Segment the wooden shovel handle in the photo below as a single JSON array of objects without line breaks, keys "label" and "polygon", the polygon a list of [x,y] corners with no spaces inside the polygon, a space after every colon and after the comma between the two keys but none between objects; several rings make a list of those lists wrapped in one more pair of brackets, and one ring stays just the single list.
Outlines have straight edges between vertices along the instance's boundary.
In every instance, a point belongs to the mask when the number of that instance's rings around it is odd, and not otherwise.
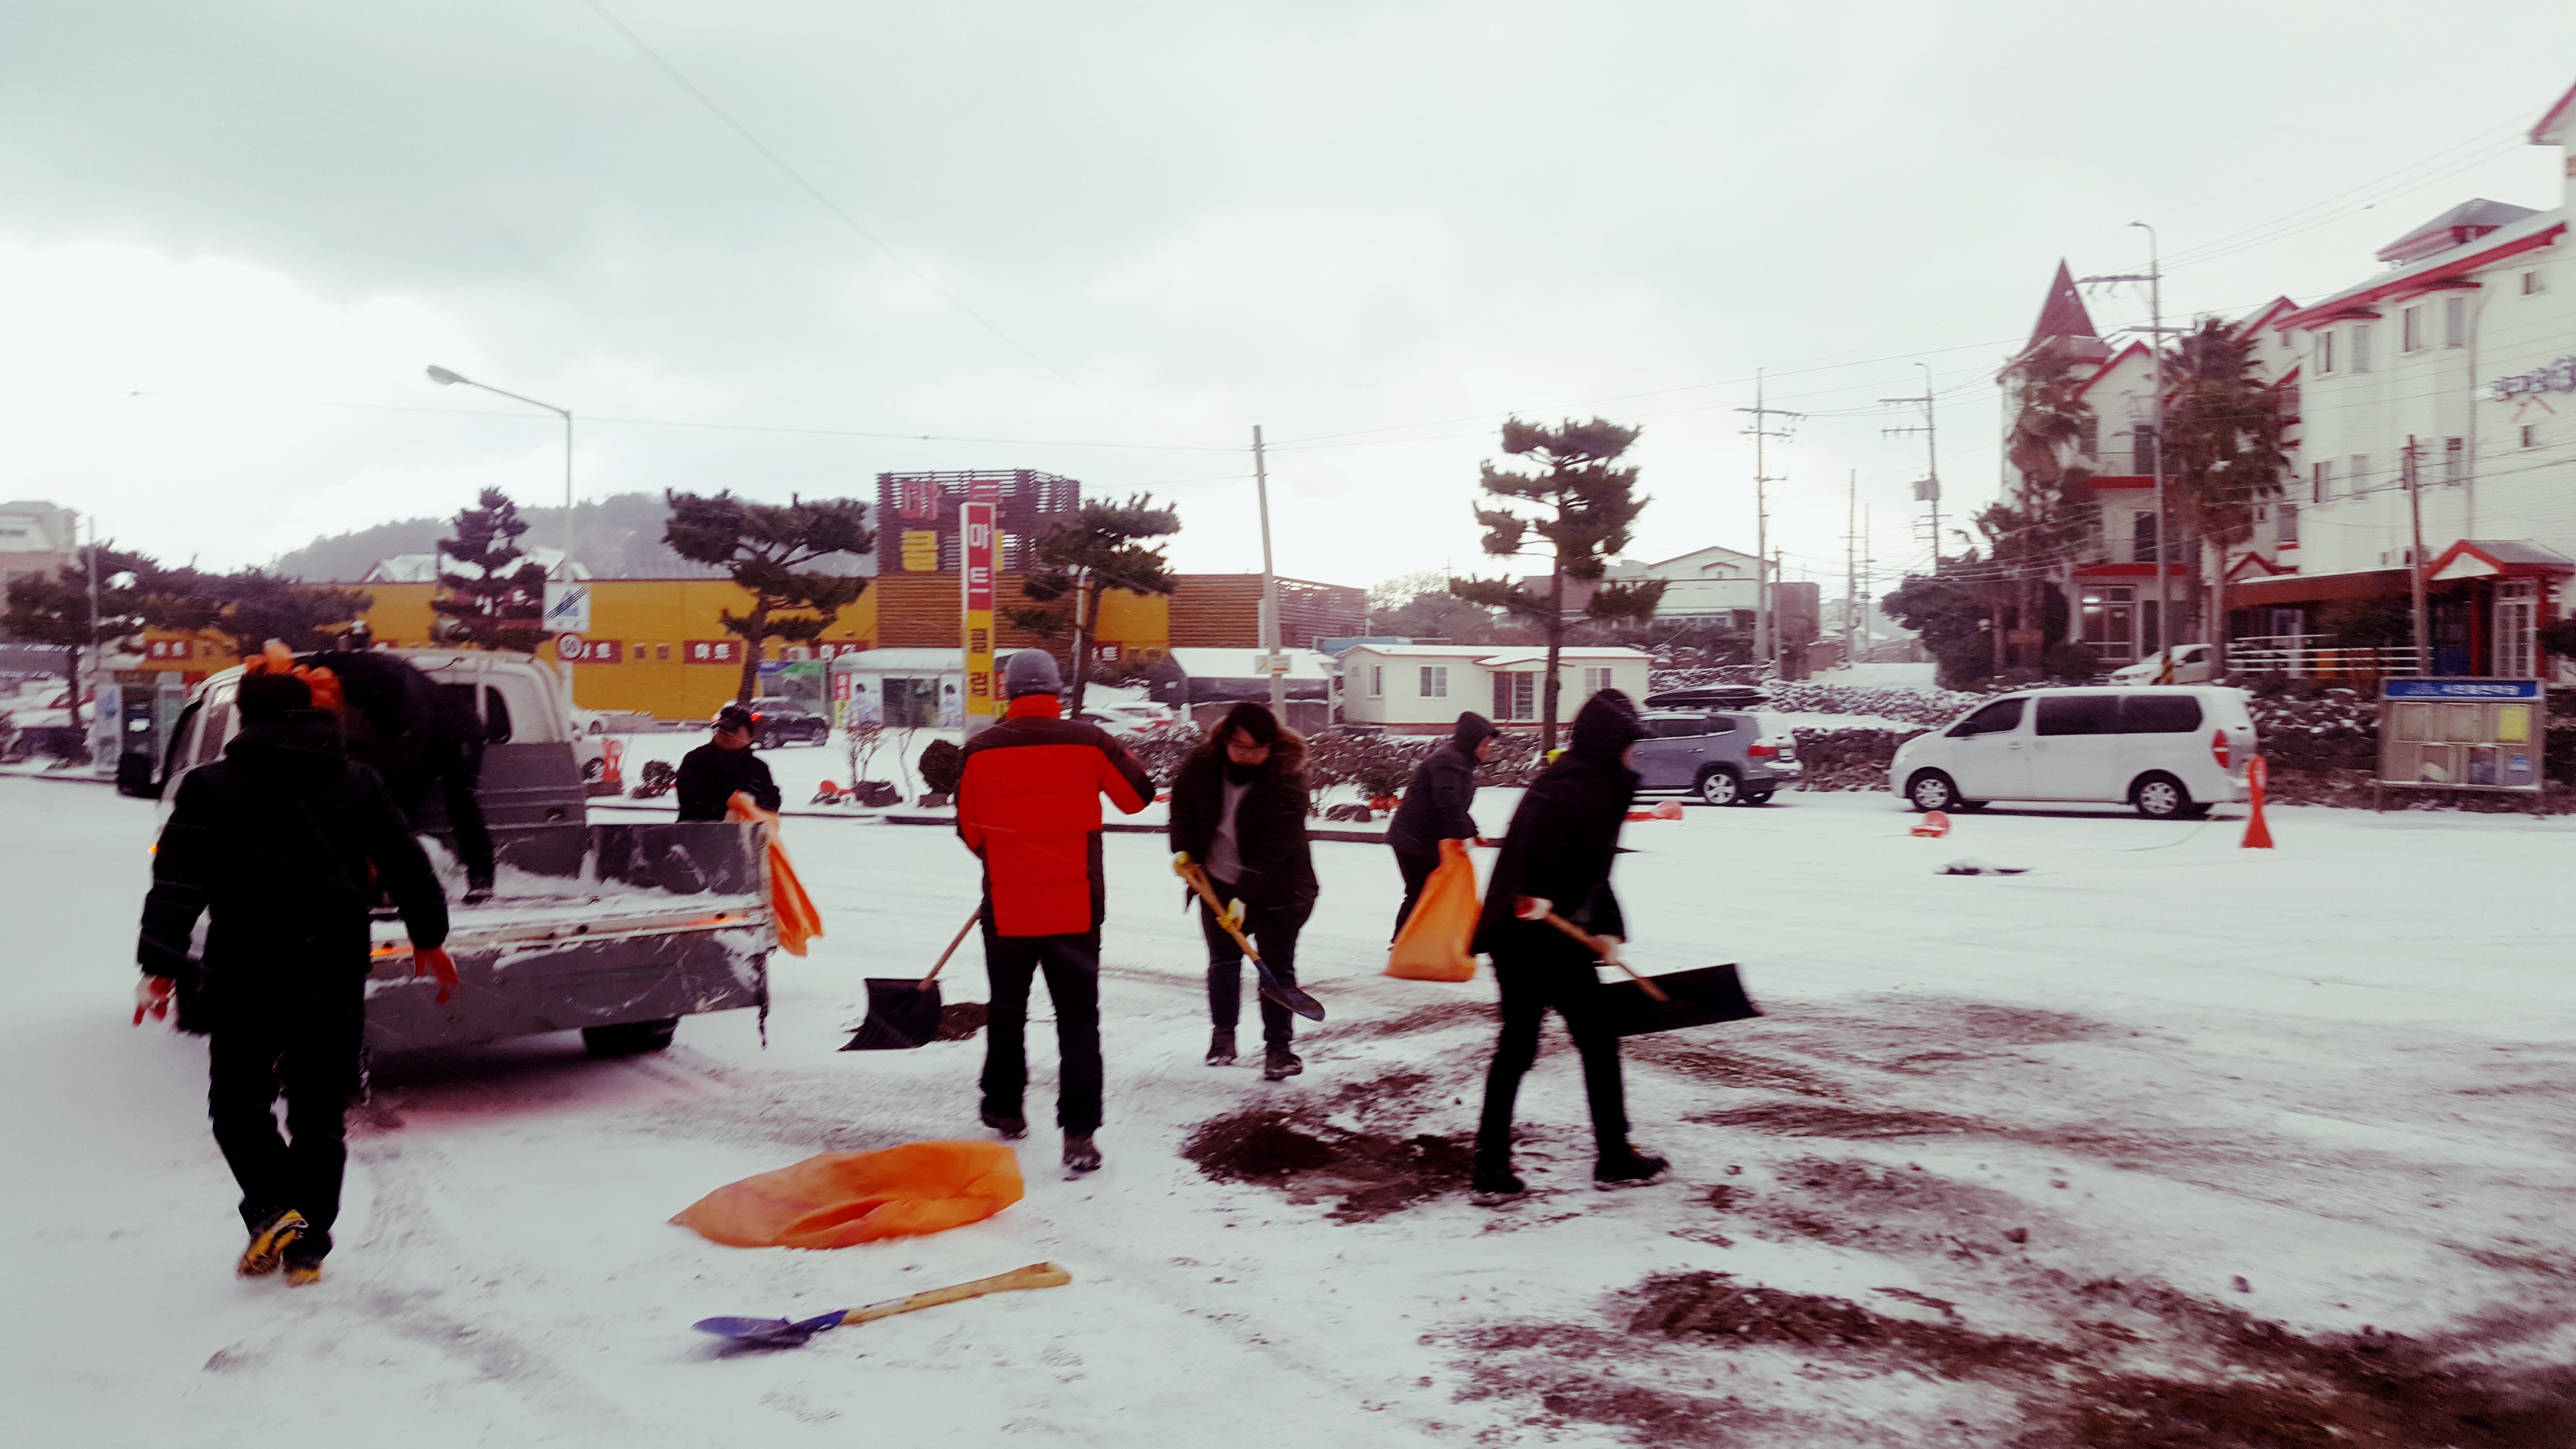
[{"label": "wooden shovel handle", "polygon": [[1599,957],[1617,966],[1635,980],[1647,996],[1656,1002],[1670,1002],[1670,996],[1648,978],[1620,959],[1609,943],[1587,932],[1551,910],[1545,914],[1545,920],[1592,951]]},{"label": "wooden shovel handle", "polygon": [[983,905],[980,901],[920,984],[925,988],[933,983],[949,960],[980,921],[983,913]]},{"label": "wooden shovel handle", "polygon": [[1230,919],[1227,908],[1216,899],[1203,868],[1193,863],[1181,869],[1183,876],[1215,915],[1222,926],[1245,954],[1257,966],[1261,964],[1260,955],[1245,932]]},{"label": "wooden shovel handle", "polygon": [[1050,1262],[1040,1262],[999,1275],[919,1293],[903,1298],[851,1310],[841,1321],[844,1326],[869,1321],[1003,1291],[1061,1286],[1072,1282],[1069,1272]]}]

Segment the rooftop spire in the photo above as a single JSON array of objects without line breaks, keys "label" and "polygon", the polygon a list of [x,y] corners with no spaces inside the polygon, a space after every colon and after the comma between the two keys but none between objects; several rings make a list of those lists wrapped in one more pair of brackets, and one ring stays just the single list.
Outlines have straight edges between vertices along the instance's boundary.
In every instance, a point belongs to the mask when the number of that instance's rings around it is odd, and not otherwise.
[{"label": "rooftop spire", "polygon": [[2031,339],[2030,350],[2036,350],[2051,339],[2062,338],[2095,339],[2098,335],[2066,263],[2062,258]]}]

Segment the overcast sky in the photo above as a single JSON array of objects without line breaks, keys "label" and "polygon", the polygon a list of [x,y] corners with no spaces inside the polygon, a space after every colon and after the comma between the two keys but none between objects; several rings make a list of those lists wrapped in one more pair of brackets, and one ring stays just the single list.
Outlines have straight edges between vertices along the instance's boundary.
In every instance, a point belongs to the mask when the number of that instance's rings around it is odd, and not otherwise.
[{"label": "overcast sky", "polygon": [[[2329,3],[2010,4],[1184,3],[872,5],[616,0],[166,4],[16,0],[0,12],[0,489],[96,512],[121,542],[226,568],[384,518],[449,512],[490,483],[537,503],[560,497],[560,430],[548,415],[423,379],[433,362],[582,413],[576,476],[584,495],[664,487],[868,496],[883,469],[1035,467],[1179,501],[1185,569],[1258,568],[1247,437],[1266,426],[1280,571],[1355,585],[1418,569],[1480,569],[1469,505],[1501,415],[1604,414],[1643,426],[1641,558],[1754,540],[1749,378],[1767,365],[1772,403],[1813,414],[1773,453],[1773,536],[1798,574],[1841,580],[1846,472],[1858,470],[1882,574],[1921,550],[1908,493],[1922,450],[1878,399],[1937,387],[1951,515],[1993,495],[1996,365],[2025,338],[2061,254],[2082,274],[2142,269],[2146,220],[2160,227],[2174,316],[2327,293],[2368,274],[2374,249],[2465,196],[2555,206],[2554,156],[2523,137],[2576,75],[2576,6],[2452,5]],[[2105,328],[2144,318],[2141,292],[2096,300]]]}]

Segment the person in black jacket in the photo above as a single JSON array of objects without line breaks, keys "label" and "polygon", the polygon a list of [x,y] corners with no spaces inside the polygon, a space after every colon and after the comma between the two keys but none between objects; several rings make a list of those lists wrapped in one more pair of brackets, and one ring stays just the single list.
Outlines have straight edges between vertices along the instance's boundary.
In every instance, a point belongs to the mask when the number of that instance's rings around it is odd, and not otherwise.
[{"label": "person in black jacket", "polygon": [[1449,741],[1432,753],[1418,768],[1388,826],[1387,840],[1394,853],[1406,889],[1394,929],[1398,935],[1415,907],[1426,882],[1440,862],[1439,842],[1449,838],[1490,845],[1481,837],[1471,811],[1476,788],[1474,773],[1477,765],[1490,759],[1497,727],[1472,710],[1459,715]]},{"label": "person in black jacket", "polygon": [[495,848],[480,804],[479,784],[487,733],[475,703],[475,684],[439,684],[399,655],[354,648],[301,656],[301,663],[328,670],[338,679],[345,704],[340,713],[343,734],[351,757],[375,770],[406,820],[417,829],[422,805],[432,784],[441,785],[448,824],[466,872],[468,903],[489,897],[495,880]]},{"label": "person in black jacket", "polygon": [[1638,782],[1625,757],[1645,731],[1632,704],[1620,690],[1602,690],[1583,705],[1573,725],[1568,750],[1530,786],[1514,815],[1492,874],[1472,948],[1490,954],[1500,990],[1501,1030],[1488,1078],[1478,1135],[1473,1186],[1480,1195],[1501,1196],[1526,1190],[1511,1170],[1512,1119],[1519,1082],[1535,1062],[1541,1023],[1550,1007],[1560,1013],[1581,1055],[1596,1142],[1595,1185],[1618,1186],[1650,1180],[1669,1166],[1663,1159],[1640,1153],[1629,1143],[1617,1036],[1599,1016],[1596,957],[1544,918],[1549,910],[1615,948],[1627,930],[1609,880],[1620,832]]},{"label": "person in black jacket", "polygon": [[[1204,867],[1218,900],[1244,903],[1242,927],[1282,985],[1294,985],[1296,941],[1318,895],[1306,825],[1309,809],[1304,740],[1259,703],[1238,703],[1183,765],[1172,784],[1169,836],[1176,855]],[[1209,954],[1208,993],[1213,1027],[1207,1062],[1226,1066],[1235,1059],[1244,953],[1203,901],[1199,910]],[[1293,1051],[1293,1014],[1264,993],[1259,1002],[1265,1045],[1264,1079],[1275,1081],[1302,1072],[1302,1061]]]},{"label": "person in black jacket", "polygon": [[748,793],[763,810],[778,811],[783,799],[768,767],[752,750],[754,721],[750,709],[738,704],[720,710],[710,743],[685,753],[677,774],[678,821],[722,821],[728,818],[728,805],[733,793]]},{"label": "person in black jacket", "polygon": [[[158,843],[140,931],[138,1013],[167,1001],[178,978],[195,974],[210,1030],[210,1111],[213,1133],[244,1194],[239,1210],[252,1236],[237,1269],[253,1276],[287,1265],[290,1283],[313,1282],[330,1247],[345,1163],[343,1109],[358,1087],[371,945],[369,909],[379,883],[402,914],[418,963],[452,984],[455,970],[441,948],[448,930],[447,904],[427,858],[375,771],[348,758],[336,720],[312,706],[312,688],[293,673],[256,671],[245,675],[235,697],[243,727],[218,761],[185,773]],[[202,963],[190,961],[191,937],[200,914],[211,914]],[[291,1141],[280,1139],[272,1108],[282,1089]]]}]

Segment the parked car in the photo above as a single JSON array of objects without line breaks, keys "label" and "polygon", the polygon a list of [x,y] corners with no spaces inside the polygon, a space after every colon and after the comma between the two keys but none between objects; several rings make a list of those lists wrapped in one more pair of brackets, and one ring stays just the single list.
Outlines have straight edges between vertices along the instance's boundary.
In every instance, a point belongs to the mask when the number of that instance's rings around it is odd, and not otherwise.
[{"label": "parked car", "polygon": [[[2157,653],[2139,662],[2112,672],[2108,677],[2113,684],[2127,686],[2165,683],[2180,685],[2209,683],[2213,676],[2213,651],[2208,644],[2192,644]],[[2168,651],[2174,655],[2173,676],[2170,680],[2160,680]]]},{"label": "parked car", "polygon": [[1087,708],[1077,715],[1077,720],[1095,725],[1115,737],[1123,739],[1139,738],[1159,733],[1171,727],[1177,717],[1167,705],[1149,704],[1114,704]]},{"label": "parked car", "polygon": [[2245,799],[2245,768],[2259,744],[2241,689],[2202,685],[2032,690],[2004,696],[1981,706],[1943,731],[1917,736],[1900,747],[1891,763],[1890,784],[1916,810],[1976,809],[1993,800],[2127,802],[2149,819],[2199,818],[2215,804]]},{"label": "parked car", "polygon": [[1800,770],[1792,740],[1764,735],[1761,718],[1756,714],[1697,710],[1657,710],[1642,716],[1648,733],[1635,747],[1634,765],[1640,776],[1640,792],[1687,792],[1712,805],[1761,805],[1778,789],[1797,780]]},{"label": "parked car", "polygon": [[1645,708],[1671,710],[1743,710],[1760,708],[1768,697],[1762,687],[1751,685],[1712,685],[1669,690],[1648,695],[1644,702]]},{"label": "parked car", "polygon": [[828,739],[831,727],[826,717],[791,701],[779,698],[764,698],[753,701],[754,747],[776,749],[792,741],[821,745]]}]

